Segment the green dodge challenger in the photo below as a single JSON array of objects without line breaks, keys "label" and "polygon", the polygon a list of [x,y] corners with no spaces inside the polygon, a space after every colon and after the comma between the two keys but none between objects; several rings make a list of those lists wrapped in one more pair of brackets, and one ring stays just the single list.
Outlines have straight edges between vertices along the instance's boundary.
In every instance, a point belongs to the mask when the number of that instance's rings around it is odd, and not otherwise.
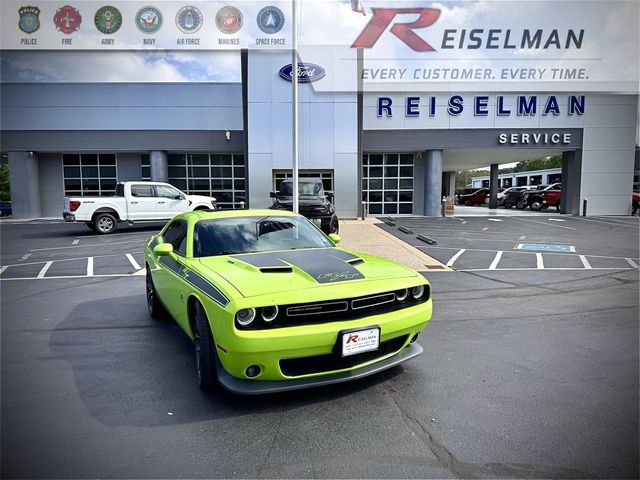
[{"label": "green dodge challenger", "polygon": [[151,316],[158,318],[169,313],[194,343],[199,384],[205,390],[221,386],[238,394],[258,394],[291,390],[347,381],[376,373],[419,355],[423,350],[415,341],[431,317],[432,305],[429,284],[421,275],[407,267],[373,256],[351,252],[335,247],[340,238],[334,234],[328,237],[304,217],[285,211],[259,210],[196,212],[179,214],[145,245],[147,303]]}]

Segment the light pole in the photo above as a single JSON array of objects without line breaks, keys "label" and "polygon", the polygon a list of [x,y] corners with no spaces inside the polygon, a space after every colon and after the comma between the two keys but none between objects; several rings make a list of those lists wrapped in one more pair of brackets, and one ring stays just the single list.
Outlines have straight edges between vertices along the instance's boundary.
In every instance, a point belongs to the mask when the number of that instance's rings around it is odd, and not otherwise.
[{"label": "light pole", "polygon": [[298,43],[298,19],[297,0],[292,0],[292,143],[293,177],[293,212],[298,213],[299,211],[298,177],[299,163],[298,134],[299,136],[298,125],[298,57],[297,53]]}]

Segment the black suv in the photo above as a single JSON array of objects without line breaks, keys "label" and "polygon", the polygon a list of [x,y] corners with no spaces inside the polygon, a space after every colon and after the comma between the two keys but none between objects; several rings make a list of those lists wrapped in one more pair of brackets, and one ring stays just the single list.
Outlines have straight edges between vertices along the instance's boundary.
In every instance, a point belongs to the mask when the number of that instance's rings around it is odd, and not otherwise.
[{"label": "black suv", "polygon": [[[299,201],[299,213],[311,220],[319,221],[322,231],[327,234],[339,232],[339,222],[332,201],[334,197],[333,192],[325,192],[321,179],[305,179],[299,179],[298,185]],[[270,192],[270,197],[274,199],[271,209],[280,209],[293,210],[293,184],[292,180],[288,179],[281,183],[279,191],[275,192]]]}]

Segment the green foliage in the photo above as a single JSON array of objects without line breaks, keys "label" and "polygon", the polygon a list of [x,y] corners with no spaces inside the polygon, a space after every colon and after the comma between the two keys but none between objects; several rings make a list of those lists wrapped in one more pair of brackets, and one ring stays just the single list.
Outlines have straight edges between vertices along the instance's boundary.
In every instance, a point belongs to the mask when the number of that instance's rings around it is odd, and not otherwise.
[{"label": "green foliage", "polygon": [[9,176],[9,169],[7,164],[0,164],[0,200],[4,201],[11,199],[10,187]]},{"label": "green foliage", "polygon": [[545,157],[537,158],[525,161],[518,162],[512,171],[517,172],[524,172],[529,171],[551,169],[556,168],[560,168],[562,164],[562,157],[558,155],[559,156]]}]

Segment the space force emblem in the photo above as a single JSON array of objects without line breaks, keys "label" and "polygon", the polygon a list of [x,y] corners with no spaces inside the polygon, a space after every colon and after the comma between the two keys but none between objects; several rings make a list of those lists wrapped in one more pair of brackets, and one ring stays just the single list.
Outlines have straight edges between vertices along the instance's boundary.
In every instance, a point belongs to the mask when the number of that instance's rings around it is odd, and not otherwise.
[{"label": "space force emblem", "polygon": [[18,24],[20,30],[28,34],[31,34],[38,30],[40,26],[39,15],[41,10],[37,7],[30,6],[21,7],[18,11],[19,15],[19,19]]},{"label": "space force emblem", "polygon": [[97,11],[94,18],[94,22],[97,29],[104,34],[112,34],[119,30],[122,24],[122,16],[119,10],[112,6],[104,6]]},{"label": "space force emblem", "polygon": [[65,34],[71,34],[79,30],[82,21],[82,17],[77,9],[71,6],[67,5],[56,10],[54,17],[54,23],[57,28],[57,30]]},{"label": "space force emblem", "polygon": [[155,33],[161,28],[163,20],[161,12],[155,7],[148,6],[140,9],[136,15],[136,25],[139,30],[144,33],[149,34]]},{"label": "space force emblem", "polygon": [[285,19],[283,12],[278,8],[274,6],[267,6],[260,10],[257,17],[257,22],[260,29],[265,33],[270,34],[274,34],[280,31],[284,27]]},{"label": "space force emblem", "polygon": [[183,33],[192,34],[198,31],[201,27],[203,23],[203,16],[200,10],[193,6],[187,6],[181,8],[176,15],[176,25]]},{"label": "space force emblem", "polygon": [[231,6],[226,6],[219,10],[216,16],[216,25],[220,31],[226,34],[232,34],[238,32],[242,28],[243,22],[243,16],[239,9]]}]

